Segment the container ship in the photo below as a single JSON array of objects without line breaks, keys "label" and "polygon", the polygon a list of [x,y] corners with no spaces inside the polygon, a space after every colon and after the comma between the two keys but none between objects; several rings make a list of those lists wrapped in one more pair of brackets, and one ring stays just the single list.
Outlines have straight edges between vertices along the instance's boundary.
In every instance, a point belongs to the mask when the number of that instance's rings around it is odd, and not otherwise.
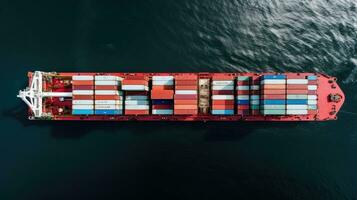
[{"label": "container ship", "polygon": [[28,112],[29,120],[64,120],[129,121],[133,120],[140,121],[274,121],[318,121],[337,120],[336,116],[344,102],[345,96],[336,82],[336,78],[319,73],[127,73],[67,72],[63,73],[34,71],[28,73],[29,85],[26,89],[20,90],[18,95],[29,107]]}]

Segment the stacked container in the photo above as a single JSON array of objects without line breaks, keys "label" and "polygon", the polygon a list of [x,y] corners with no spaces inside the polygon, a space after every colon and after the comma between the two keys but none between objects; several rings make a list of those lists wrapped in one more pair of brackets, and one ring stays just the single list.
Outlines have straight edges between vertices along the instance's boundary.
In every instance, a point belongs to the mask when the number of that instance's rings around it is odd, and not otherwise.
[{"label": "stacked container", "polygon": [[250,91],[250,104],[251,114],[254,115],[259,115],[260,113],[259,108],[260,110],[260,77],[258,76],[253,76],[251,80]]},{"label": "stacked container", "polygon": [[262,92],[261,99],[261,113],[264,115],[285,115],[286,113],[286,79],[286,75],[264,75],[262,76],[261,85],[261,94]]},{"label": "stacked container", "polygon": [[98,115],[122,115],[123,113],[123,92],[119,90],[120,84],[122,80],[122,78],[115,76],[95,76],[95,114]]},{"label": "stacked container", "polygon": [[94,114],[94,107],[93,103],[94,97],[94,91],[93,80],[94,80],[93,76],[81,75],[77,76],[72,76],[72,114],[75,115],[90,115]]},{"label": "stacked container", "polygon": [[317,114],[317,80],[317,76],[313,75],[309,75],[308,77],[307,75],[308,85],[308,113],[311,114]]},{"label": "stacked container", "polygon": [[236,91],[237,89],[237,94],[236,98],[238,99],[236,101],[237,105],[237,114],[240,115],[249,115],[250,101],[250,81],[251,77],[247,76],[238,76],[237,79],[237,86]]},{"label": "stacked container", "polygon": [[126,91],[125,94],[125,114],[128,115],[148,115],[149,113],[149,108],[148,89],[149,91],[148,82],[148,78],[143,76],[131,76],[125,78],[122,83],[122,90]]},{"label": "stacked container", "polygon": [[234,77],[230,76],[213,76],[212,79],[212,106],[211,113],[214,115],[233,115],[234,113]]},{"label": "stacked container", "polygon": [[307,112],[308,106],[308,92],[307,87],[308,89],[308,80],[303,76],[301,76],[293,74],[294,75],[288,75],[287,81],[286,112],[287,115],[304,115],[308,114],[308,110]]},{"label": "stacked container", "polygon": [[196,115],[198,112],[198,97],[197,93],[198,89],[198,79],[196,75],[181,75],[175,77],[175,85],[174,106],[174,114],[177,115]]},{"label": "stacked container", "polygon": [[174,77],[172,76],[153,76],[152,79],[152,88],[151,92],[152,108],[152,114],[155,115],[172,115],[174,106],[173,103],[173,98],[174,92],[173,88],[174,82]]}]

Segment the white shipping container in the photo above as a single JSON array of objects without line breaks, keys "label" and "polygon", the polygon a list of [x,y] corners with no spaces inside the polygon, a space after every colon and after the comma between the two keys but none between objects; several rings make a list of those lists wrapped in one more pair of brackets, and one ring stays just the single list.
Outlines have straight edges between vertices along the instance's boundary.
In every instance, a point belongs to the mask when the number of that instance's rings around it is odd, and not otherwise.
[{"label": "white shipping container", "polygon": [[260,99],[260,95],[250,95],[250,99],[253,100],[259,100]]},{"label": "white shipping container", "polygon": [[95,100],[95,104],[97,105],[101,105],[114,104],[121,104],[124,102],[121,100]]},{"label": "white shipping container", "polygon": [[317,95],[308,95],[308,99],[312,100],[316,100],[317,99]]},{"label": "white shipping container", "polygon": [[102,81],[97,80],[96,82],[95,80],[95,85],[107,85],[114,86],[112,85],[116,86],[119,85],[119,81],[104,81],[100,80]]},{"label": "white shipping container", "polygon": [[149,105],[126,105],[125,108],[127,110],[148,110],[149,109]]},{"label": "white shipping container", "polygon": [[213,85],[212,88],[212,90],[234,90],[234,86],[232,85]]},{"label": "white shipping container", "polygon": [[174,81],[172,80],[153,80],[152,83],[152,85],[174,85]]},{"label": "white shipping container", "polygon": [[249,100],[249,95],[237,95],[237,99],[240,100]]},{"label": "white shipping container", "polygon": [[137,96],[127,96],[125,97],[126,101],[129,100],[147,100],[148,98],[148,96],[145,96],[139,95]]},{"label": "white shipping container", "polygon": [[261,81],[261,84],[286,84],[286,80],[284,79],[265,79]]},{"label": "white shipping container", "polygon": [[123,109],[123,105],[117,105],[113,104],[115,105],[95,105],[95,109],[98,110],[105,110],[109,109],[107,110],[119,109]]},{"label": "white shipping container", "polygon": [[170,80],[174,80],[174,77],[172,76],[153,76],[152,79],[154,81],[163,81]]},{"label": "white shipping container", "polygon": [[94,105],[72,105],[72,109],[94,109]]},{"label": "white shipping container", "polygon": [[72,76],[72,80],[86,80],[91,81],[89,80],[94,80],[94,77],[89,75],[74,75],[76,76]]},{"label": "white shipping container", "polygon": [[284,105],[262,105],[262,108],[265,110],[283,110],[287,107]]},{"label": "white shipping container", "polygon": [[301,94],[295,94],[297,95],[292,94],[288,94],[287,97],[287,99],[306,99],[309,97],[307,95]]},{"label": "white shipping container", "polygon": [[250,103],[252,105],[259,105],[260,103],[260,101],[258,100],[251,100]]},{"label": "white shipping container", "polygon": [[317,85],[308,85],[308,90],[317,90]]},{"label": "white shipping container", "polygon": [[93,95],[94,93],[94,91],[92,90],[73,90],[72,93],[74,95]]},{"label": "white shipping container", "polygon": [[142,85],[122,85],[122,90],[133,91],[147,91],[149,90],[148,86]]},{"label": "white shipping container", "polygon": [[260,86],[258,85],[251,85],[250,88],[250,90],[259,90],[260,88]]},{"label": "white shipping container", "polygon": [[185,94],[189,95],[190,94],[197,94],[197,90],[177,90],[176,89],[175,94]]},{"label": "white shipping container", "polygon": [[287,79],[287,84],[308,84],[308,80],[306,79]]},{"label": "white shipping container", "polygon": [[212,85],[215,86],[234,86],[234,81],[212,81]]},{"label": "white shipping container", "polygon": [[98,81],[117,81],[122,80],[122,78],[117,76],[113,76],[109,75],[107,76],[103,75],[105,76],[95,76],[95,80]]},{"label": "white shipping container", "polygon": [[308,105],[317,105],[317,100],[308,100]]},{"label": "white shipping container", "polygon": [[152,112],[152,114],[158,114],[161,115],[159,114],[166,115],[172,115],[173,114],[173,110],[171,109],[153,109]]},{"label": "white shipping container", "polygon": [[304,115],[308,114],[308,112],[305,108],[305,110],[288,110],[290,109],[286,110],[286,114],[289,115]]},{"label": "white shipping container", "polygon": [[234,95],[212,95],[212,99],[215,100],[234,100]]},{"label": "white shipping container", "polygon": [[98,95],[119,95],[119,91],[115,90],[95,90],[95,94]]},{"label": "white shipping container", "polygon": [[86,105],[93,104],[94,101],[92,100],[72,100],[72,104],[75,105],[73,104],[80,105]]},{"label": "white shipping container", "polygon": [[237,86],[237,90],[249,90],[249,86]]},{"label": "white shipping container", "polygon": [[149,105],[149,101],[145,100],[126,100],[125,103],[125,105]]},{"label": "white shipping container", "polygon": [[308,106],[306,105],[287,105],[287,109],[296,110],[303,110],[308,108]]}]

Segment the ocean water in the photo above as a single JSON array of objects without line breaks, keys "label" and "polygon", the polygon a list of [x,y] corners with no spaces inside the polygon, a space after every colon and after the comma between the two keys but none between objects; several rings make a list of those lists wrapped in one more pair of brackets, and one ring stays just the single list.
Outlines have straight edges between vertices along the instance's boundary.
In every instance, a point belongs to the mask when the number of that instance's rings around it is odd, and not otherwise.
[{"label": "ocean water", "polygon": [[[2,86],[0,112],[0,200],[56,199],[271,199],[357,199],[357,37],[357,2],[352,0],[279,1],[275,0],[223,0],[219,1],[197,0],[145,0],[95,1],[91,0],[73,1],[36,1],[2,0],[0,4],[0,80]],[[25,104],[15,97],[17,92],[27,84],[26,72],[35,70],[52,71],[88,71],[173,72],[227,72],[264,71],[320,72],[336,76],[347,98],[337,121],[313,123],[252,123],[230,122],[214,123],[144,122],[67,122],[27,121]]]}]

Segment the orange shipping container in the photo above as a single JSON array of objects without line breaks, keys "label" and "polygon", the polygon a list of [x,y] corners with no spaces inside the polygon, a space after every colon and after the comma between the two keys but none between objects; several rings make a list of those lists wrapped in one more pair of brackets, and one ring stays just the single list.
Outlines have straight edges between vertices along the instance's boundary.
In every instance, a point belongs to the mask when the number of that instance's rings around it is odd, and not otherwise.
[{"label": "orange shipping container", "polygon": [[272,84],[268,85],[270,84],[266,84],[261,86],[263,87],[261,88],[266,89],[285,89],[286,87],[286,85],[284,84]]},{"label": "orange shipping container", "polygon": [[192,104],[194,105],[174,105],[174,109],[197,109],[198,105],[197,107],[197,104]]},{"label": "orange shipping container", "polygon": [[175,76],[175,80],[197,80],[197,76],[193,75],[190,75],[188,74],[184,76]]},{"label": "orange shipping container", "polygon": [[147,86],[148,85],[148,81],[144,80],[131,80],[125,79],[122,81],[122,85],[143,85]]},{"label": "orange shipping container", "polygon": [[94,98],[94,96],[92,95],[73,95],[72,98],[74,100],[93,100]]},{"label": "orange shipping container", "polygon": [[261,96],[263,97],[261,98],[266,99],[286,99],[286,95],[284,94],[266,94]]},{"label": "orange shipping container", "polygon": [[213,105],[212,108],[213,110],[217,109],[218,110],[223,110],[230,109],[228,110],[234,109],[234,105]]},{"label": "orange shipping container", "polygon": [[180,85],[181,86],[185,85],[188,86],[192,86],[192,85],[196,86],[198,84],[197,80],[176,80],[175,83],[176,86]]},{"label": "orange shipping container", "polygon": [[260,93],[265,94],[286,94],[286,91],[284,90],[264,90]]},{"label": "orange shipping container", "polygon": [[215,75],[212,77],[212,80],[217,81],[234,80],[235,77],[234,76],[226,75]]},{"label": "orange shipping container", "polygon": [[152,90],[151,93],[151,99],[173,99],[174,92],[172,91],[174,90]]},{"label": "orange shipping container", "polygon": [[175,109],[174,111],[174,115],[197,115],[198,111],[197,109]]},{"label": "orange shipping container", "polygon": [[234,105],[234,100],[213,100],[212,103],[214,105]]},{"label": "orange shipping container", "polygon": [[118,90],[118,86],[112,85],[96,85],[95,88],[97,90]]},{"label": "orange shipping container", "polygon": [[125,111],[125,115],[147,115],[149,114],[149,110],[125,110],[124,113]]},{"label": "orange shipping container", "polygon": [[170,85],[153,85],[152,88],[152,90],[173,90],[174,88],[174,86]]},{"label": "orange shipping container", "polygon": [[128,80],[146,80],[150,79],[146,76],[140,76],[134,75],[136,76],[127,76],[123,79]]},{"label": "orange shipping container", "polygon": [[121,97],[117,95],[95,95],[95,100],[121,100]]},{"label": "orange shipping container", "polygon": [[193,105],[197,104],[197,100],[174,100],[174,104],[177,105]]},{"label": "orange shipping container", "polygon": [[94,83],[94,81],[90,80],[72,80],[72,85],[93,85]]},{"label": "orange shipping container", "polygon": [[290,90],[292,89],[289,90],[288,88],[287,93],[288,94],[308,94],[308,90]]},{"label": "orange shipping container", "polygon": [[197,90],[198,86],[196,85],[176,85],[175,88],[177,90]]},{"label": "orange shipping container", "polygon": [[308,89],[308,85],[296,84],[288,84],[287,87],[288,90],[292,89],[301,90],[307,90]]}]

